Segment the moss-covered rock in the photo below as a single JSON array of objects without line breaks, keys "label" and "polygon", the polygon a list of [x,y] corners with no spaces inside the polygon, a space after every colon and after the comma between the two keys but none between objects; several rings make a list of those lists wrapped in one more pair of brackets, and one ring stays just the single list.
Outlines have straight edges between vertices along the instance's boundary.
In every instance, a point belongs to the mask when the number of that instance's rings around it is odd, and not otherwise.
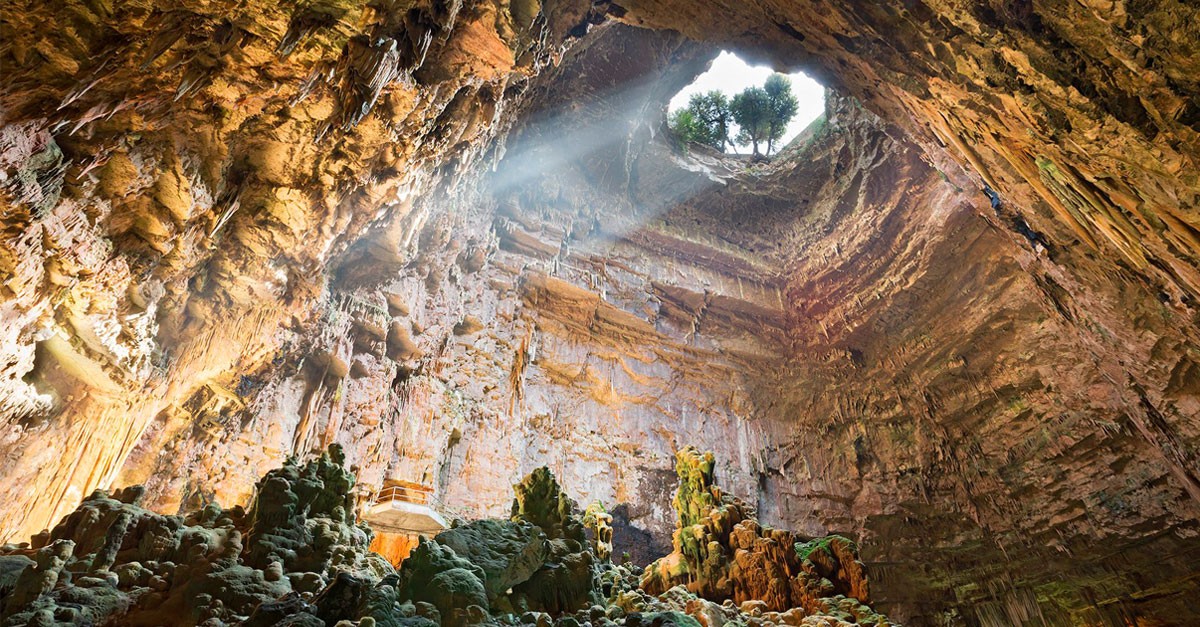
[{"label": "moss-covered rock", "polygon": [[603,504],[599,501],[595,501],[584,510],[582,522],[592,536],[594,552],[602,560],[610,559],[612,554],[613,528],[612,524],[613,518],[606,510]]},{"label": "moss-covered rock", "polygon": [[484,574],[483,582],[490,599],[494,599],[505,594],[507,590],[528,580],[550,558],[550,546],[544,533],[540,528],[524,521],[516,522],[486,519],[471,522],[440,533],[435,538],[436,542],[453,549],[455,553],[481,568]]},{"label": "moss-covered rock", "polygon": [[647,566],[640,583],[642,590],[654,595],[667,595],[680,589],[712,601],[731,601],[749,611],[783,613],[797,608],[806,613],[872,621],[887,620],[870,611],[867,579],[854,542],[839,535],[804,539],[790,532],[759,525],[751,507],[734,497],[725,494],[714,484],[714,456],[688,447],[676,453],[676,470],[680,483],[674,499],[680,527],[673,533],[673,553]]},{"label": "moss-covered rock", "polygon": [[315,460],[302,465],[294,459],[287,460],[282,467],[271,471],[257,484],[256,496],[250,510],[246,563],[261,570],[278,561],[287,572],[323,572],[331,568],[348,571],[363,571],[378,579],[393,569],[382,560],[367,550],[373,535],[367,526],[354,524],[353,475],[343,467],[345,459],[341,447],[335,444]]},{"label": "moss-covered rock", "polygon": [[707,511],[720,503],[720,491],[714,484],[715,456],[710,452],[702,452],[691,446],[687,446],[676,453],[676,464],[675,468],[679,481],[679,485],[673,500],[679,527],[686,528],[699,522],[705,516]]},{"label": "moss-covered rock", "polygon": [[454,550],[437,542],[422,539],[402,565],[399,575],[398,587],[399,595],[402,599],[431,604],[436,608],[444,624],[462,624],[467,607],[472,605],[487,607],[490,601],[483,583],[487,575],[481,567],[457,555]]},{"label": "moss-covered rock", "polygon": [[305,623],[357,619],[382,578],[395,571],[384,559],[369,552],[370,530],[355,524],[352,496],[353,476],[340,466],[344,461],[339,448],[333,447],[317,459],[304,464],[291,460],[264,476],[249,516],[239,507],[225,509],[211,503],[185,516],[165,516],[140,508],[141,488],[133,487],[113,493],[96,491],[58,525],[29,545],[0,548],[0,617],[5,625],[64,624],[196,625],[201,623],[218,624],[252,619],[251,624]]},{"label": "moss-covered rock", "polygon": [[528,475],[518,484],[513,487],[515,496],[511,510],[511,520],[516,521],[525,521],[537,526],[551,539],[569,539],[582,542],[585,536],[582,522],[577,513],[578,505],[562,491],[552,472],[547,467],[540,467]]},{"label": "moss-covered rock", "polygon": [[587,541],[582,519],[575,502],[564,493],[548,468],[543,467],[535,470],[514,487],[515,498],[512,507],[512,520],[528,522],[540,528],[550,540],[547,545],[550,553],[547,560],[526,582],[514,587],[515,606],[523,608],[555,613],[575,611],[601,600],[598,560],[592,548]]},{"label": "moss-covered rock", "polygon": [[586,549],[575,551],[560,551],[553,555],[553,561],[546,563],[527,581],[513,589],[522,606],[552,613],[571,612],[600,601],[598,572],[596,567],[597,561],[593,553]]},{"label": "moss-covered rock", "polygon": [[[6,626],[91,624],[277,627],[462,627],[473,625],[556,627],[770,627],[799,624],[801,616],[819,611],[823,624],[887,624],[865,604],[865,581],[851,541],[835,536],[811,541],[757,525],[742,502],[722,494],[712,482],[710,457],[688,452],[679,466],[690,481],[676,501],[688,504],[696,522],[676,532],[676,552],[648,571],[641,590],[631,569],[602,559],[584,533],[586,518],[596,541],[603,541],[604,509],[595,506],[582,515],[548,470],[540,468],[516,486],[512,520],[483,520],[465,523],[420,543],[398,571],[366,549],[371,531],[355,522],[350,492],[355,478],[343,469],[340,449],[333,448],[306,464],[291,460],[264,476],[249,513],[209,504],[184,516],[163,516],[140,508],[138,489],[94,493],[52,530],[38,536],[32,545],[0,547],[0,623]],[[800,599],[804,609],[775,611]],[[676,581],[685,582],[657,591],[654,586]],[[738,609],[731,600],[754,599]]]}]

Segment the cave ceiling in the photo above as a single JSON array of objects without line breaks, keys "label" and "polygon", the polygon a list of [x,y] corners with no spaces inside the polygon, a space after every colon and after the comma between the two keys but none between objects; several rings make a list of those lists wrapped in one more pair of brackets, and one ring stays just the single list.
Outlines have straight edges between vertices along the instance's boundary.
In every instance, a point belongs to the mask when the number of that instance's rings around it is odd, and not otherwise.
[{"label": "cave ceiling", "polygon": [[[505,507],[520,476],[548,464],[571,491],[619,505],[617,541],[646,557],[665,552],[674,451],[690,443],[714,449],[723,484],[756,498],[763,519],[811,533],[842,532],[860,539],[881,608],[908,624],[1192,623],[1200,544],[1200,6],[1180,0],[781,0],[715,1],[433,0],[296,2],[5,0],[0,14],[0,540],[18,540],[53,524],[95,489],[144,483],[149,507],[164,512],[248,501],[256,479],[285,458],[342,443],[365,484],[396,477],[436,485],[445,499],[481,515]],[[784,71],[803,69],[831,89],[826,115],[770,163],[749,168],[703,150],[681,151],[664,135],[663,106],[723,48]],[[994,209],[980,190],[987,184],[1004,202]]]}]

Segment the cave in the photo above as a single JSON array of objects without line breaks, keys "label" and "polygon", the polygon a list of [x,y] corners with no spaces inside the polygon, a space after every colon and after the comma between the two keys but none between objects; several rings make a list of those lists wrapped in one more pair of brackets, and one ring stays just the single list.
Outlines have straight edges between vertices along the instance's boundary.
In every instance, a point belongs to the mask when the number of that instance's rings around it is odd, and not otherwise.
[{"label": "cave", "polygon": [[[1200,7],[1180,0],[623,0],[343,0],[144,3],[10,0],[0,15],[0,624],[662,627],[805,625],[1194,625],[1200,620],[1200,412]],[[804,72],[827,89],[823,115],[769,156],[754,160],[676,141],[668,124],[669,102],[725,52],[780,73]],[[391,539],[364,509],[386,491],[410,492],[448,528],[431,539]]]}]

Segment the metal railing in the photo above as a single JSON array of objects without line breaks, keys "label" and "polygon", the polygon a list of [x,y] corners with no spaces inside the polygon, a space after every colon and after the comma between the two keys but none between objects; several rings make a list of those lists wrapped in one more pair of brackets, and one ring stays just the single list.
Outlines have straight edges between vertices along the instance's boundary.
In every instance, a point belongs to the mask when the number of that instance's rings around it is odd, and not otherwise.
[{"label": "metal railing", "polygon": [[449,506],[438,496],[432,487],[414,484],[388,485],[376,492],[371,491],[361,496],[359,502],[360,512],[375,505],[397,501],[426,506],[439,513],[449,522],[455,519],[470,520],[474,517],[464,510]]},{"label": "metal railing", "polygon": [[416,504],[429,504],[434,495],[433,487],[413,485],[392,485],[386,486],[375,495],[374,503],[379,504],[394,501],[401,501]]}]

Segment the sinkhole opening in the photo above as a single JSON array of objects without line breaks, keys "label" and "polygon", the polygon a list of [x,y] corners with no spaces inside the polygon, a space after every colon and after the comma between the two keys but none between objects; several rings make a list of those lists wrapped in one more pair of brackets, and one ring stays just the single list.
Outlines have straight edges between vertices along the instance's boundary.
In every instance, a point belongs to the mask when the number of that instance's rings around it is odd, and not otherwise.
[{"label": "sinkhole opening", "polygon": [[775,154],[799,134],[824,115],[826,88],[803,72],[781,74],[764,65],[752,65],[730,51],[722,51],[707,70],[673,97],[668,103],[669,125],[677,138],[685,142],[709,145],[728,154]]}]

